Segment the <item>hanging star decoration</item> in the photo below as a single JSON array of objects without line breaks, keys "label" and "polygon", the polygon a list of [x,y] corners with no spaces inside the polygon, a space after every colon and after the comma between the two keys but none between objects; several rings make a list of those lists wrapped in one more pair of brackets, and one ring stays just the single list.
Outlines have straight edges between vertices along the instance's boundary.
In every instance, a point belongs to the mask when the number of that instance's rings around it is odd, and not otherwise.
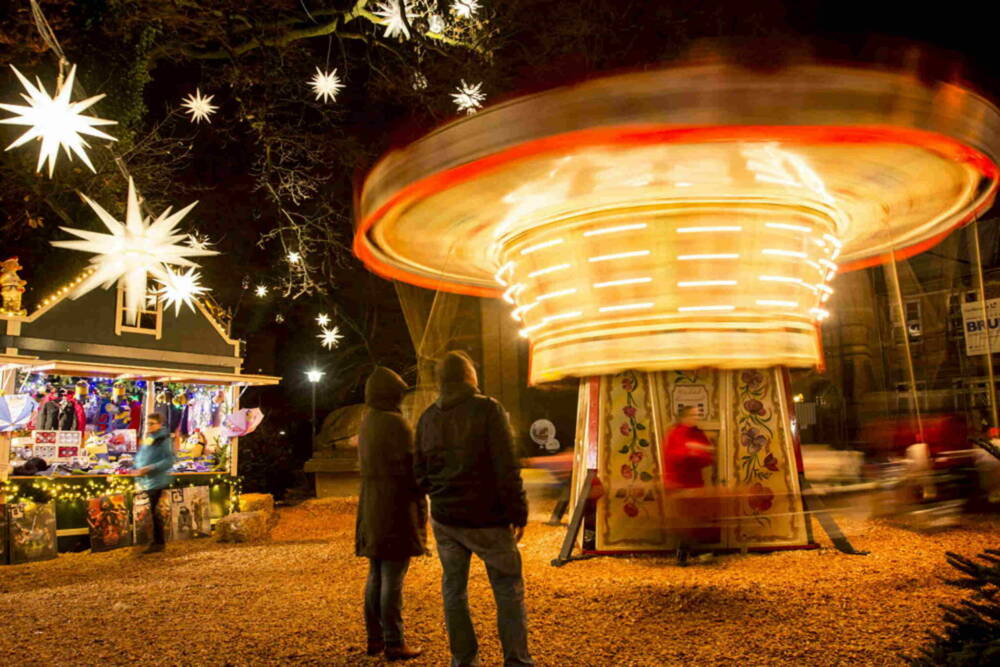
[{"label": "hanging star decoration", "polygon": [[459,17],[468,19],[475,15],[480,8],[479,0],[455,0],[451,6],[451,11]]},{"label": "hanging star decoration", "polygon": [[329,323],[330,319],[328,315],[324,313],[322,313],[317,316],[316,320],[319,325],[325,329]]},{"label": "hanging star decoration", "polygon": [[470,116],[480,109],[485,98],[485,94],[481,92],[482,83],[468,84],[462,79],[461,84],[451,96],[459,111],[464,111]]},{"label": "hanging star decoration", "polygon": [[215,113],[218,107],[211,104],[215,95],[202,96],[200,89],[196,89],[196,93],[183,99],[182,106],[190,116],[192,122],[200,123],[203,120],[211,124],[211,115]]},{"label": "hanging star decoration", "polygon": [[338,94],[344,87],[337,73],[336,68],[329,72],[324,72],[317,67],[316,73],[309,82],[318,101],[335,102]]},{"label": "hanging star decoration", "polygon": [[444,19],[438,14],[432,14],[428,19],[428,31],[432,33],[439,34],[444,33],[446,26]]},{"label": "hanging star decoration", "polygon": [[212,244],[208,236],[200,235],[196,233],[189,233],[186,242],[189,247],[199,250],[204,250],[211,246]]},{"label": "hanging star decoration", "polygon": [[268,288],[264,285],[258,285],[255,289],[255,295],[262,298],[266,296],[268,292]]},{"label": "hanging star decoration", "polygon": [[60,146],[71,161],[74,153],[94,173],[94,168],[85,150],[90,147],[83,135],[112,141],[116,139],[95,127],[116,124],[116,121],[101,119],[81,113],[103,98],[104,94],[97,95],[78,102],[70,102],[76,69],[74,64],[62,85],[58,86],[54,98],[50,96],[38,77],[34,86],[15,67],[11,68],[27,92],[20,95],[28,105],[0,104],[0,108],[17,115],[0,120],[4,124],[28,126],[21,136],[8,146],[6,150],[18,147],[36,138],[40,141],[39,154],[36,173],[41,171],[43,164],[48,163],[48,176],[52,178]]},{"label": "hanging star decoration", "polygon": [[175,229],[197,201],[174,213],[169,207],[152,220],[142,216],[139,197],[132,179],[129,178],[125,223],[120,222],[97,203],[82,195],[83,200],[89,205],[111,233],[107,234],[64,227],[60,228],[82,240],[52,241],[53,246],[92,253],[96,256],[90,259],[95,271],[70,294],[73,299],[78,298],[99,286],[106,289],[121,280],[125,289],[125,306],[129,321],[134,322],[147,291],[147,281],[151,277],[165,282],[168,265],[199,268],[189,257],[218,255],[215,250],[197,249],[178,243],[186,237]]},{"label": "hanging star decoration", "polygon": [[413,90],[418,91],[424,90],[428,88],[429,83],[426,77],[422,72],[416,71],[412,77],[412,84]]},{"label": "hanging star decoration", "polygon": [[284,322],[285,317],[280,313],[275,315],[275,322],[280,324]]},{"label": "hanging star decoration", "polygon": [[168,309],[172,304],[175,309],[175,316],[179,314],[182,305],[186,305],[194,312],[194,299],[211,290],[200,284],[201,275],[193,268],[188,268],[186,272],[174,272],[170,267],[166,267],[164,277],[156,280],[162,285],[155,293],[163,302]]},{"label": "hanging star decoration", "polygon": [[381,21],[385,28],[383,33],[385,37],[398,37],[401,39],[410,39],[410,33],[408,24],[414,20],[415,16],[407,6],[405,10],[406,14],[405,19],[403,13],[404,9],[400,0],[386,0],[378,5],[374,13]]},{"label": "hanging star decoration", "polygon": [[327,349],[330,350],[338,346],[342,336],[339,331],[338,327],[334,326],[331,330],[324,327],[321,334],[317,336],[321,341],[321,345]]},{"label": "hanging star decoration", "polygon": [[301,260],[301,253],[292,251],[288,253],[287,258],[288,262],[292,264],[298,264]]}]

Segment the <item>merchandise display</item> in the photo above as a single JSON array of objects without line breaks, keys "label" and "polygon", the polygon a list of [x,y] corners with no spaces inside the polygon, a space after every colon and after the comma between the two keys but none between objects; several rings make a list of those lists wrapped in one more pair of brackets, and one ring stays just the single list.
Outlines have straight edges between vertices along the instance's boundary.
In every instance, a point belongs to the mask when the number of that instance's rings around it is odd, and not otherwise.
[{"label": "merchandise display", "polygon": [[127,497],[123,494],[114,494],[89,499],[87,505],[87,521],[90,529],[91,551],[105,551],[131,545],[132,537],[130,522],[130,515],[127,505]]},{"label": "merchandise display", "polygon": [[[7,413],[0,413],[12,434],[11,462],[17,476],[45,473],[53,476],[127,474],[131,472],[133,457],[142,441],[144,404],[163,419],[164,424],[175,434],[177,461],[173,472],[215,472],[227,469],[231,439],[251,432],[263,417],[259,410],[233,410],[224,387],[216,385],[177,385],[169,383],[153,383],[152,397],[147,396],[147,382],[90,378],[40,377],[26,373],[19,380],[20,393],[6,397]],[[33,467],[24,465],[31,459],[42,459],[46,465]]]},{"label": "merchandise display", "polygon": [[9,563],[18,564],[51,559],[56,557],[57,550],[56,520],[54,503],[39,504],[26,502],[6,505],[7,528],[9,535]]}]

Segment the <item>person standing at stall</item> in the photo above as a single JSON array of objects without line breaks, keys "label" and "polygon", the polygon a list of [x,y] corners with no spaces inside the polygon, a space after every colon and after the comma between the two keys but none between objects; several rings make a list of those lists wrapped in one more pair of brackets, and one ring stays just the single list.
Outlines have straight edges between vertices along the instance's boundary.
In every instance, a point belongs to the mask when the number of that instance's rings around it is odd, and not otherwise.
[{"label": "person standing at stall", "polygon": [[432,525],[443,570],[442,588],[446,625],[454,667],[479,665],[478,643],[470,615],[467,590],[471,554],[476,554],[485,564],[497,608],[497,622],[506,666],[534,664],[528,649],[522,561],[517,544],[523,535],[528,511],[518,460],[515,455],[508,415],[499,402],[478,392],[478,378],[471,360],[464,352],[448,352],[436,366],[440,394],[436,402],[426,409],[418,422],[415,467],[417,479],[430,498]]},{"label": "person standing at stall", "polygon": [[405,660],[419,657],[423,651],[407,645],[404,638],[402,614],[402,588],[411,557],[423,555],[426,550],[426,499],[417,485],[413,471],[413,431],[400,412],[406,385],[399,375],[385,367],[376,367],[365,384],[365,402],[368,408],[359,430],[358,443],[361,483],[356,524],[355,555],[369,559],[369,569],[364,598],[364,613],[367,632],[367,654],[373,656],[383,652],[388,660]]},{"label": "person standing at stall", "polygon": [[137,482],[138,489],[145,492],[148,497],[153,526],[153,541],[143,554],[162,552],[165,548],[165,528],[163,524],[163,518],[157,509],[164,490],[170,483],[170,471],[174,462],[171,433],[164,427],[162,419],[157,413],[147,416],[146,425],[147,436],[135,457],[135,473],[138,477]]}]

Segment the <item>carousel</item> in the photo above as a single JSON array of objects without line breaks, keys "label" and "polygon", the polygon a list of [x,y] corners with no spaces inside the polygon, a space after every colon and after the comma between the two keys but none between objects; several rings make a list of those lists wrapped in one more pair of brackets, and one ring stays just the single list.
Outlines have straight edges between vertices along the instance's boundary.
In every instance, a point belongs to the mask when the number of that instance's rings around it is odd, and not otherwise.
[{"label": "carousel", "polygon": [[823,366],[820,332],[837,274],[883,263],[893,277],[896,262],[930,248],[993,205],[1000,154],[1000,110],[959,84],[925,82],[908,73],[804,64],[764,73],[715,62],[618,75],[512,100],[450,124],[386,156],[368,174],[360,194],[354,250],[372,272],[421,287],[507,301],[531,348],[530,383],[580,378],[571,543],[582,523],[581,547],[590,552],[667,551],[675,547],[661,481],[664,467],[659,444],[684,409],[693,408],[716,450],[711,484],[727,491],[727,510],[712,549],[764,550],[813,547],[788,370]]}]

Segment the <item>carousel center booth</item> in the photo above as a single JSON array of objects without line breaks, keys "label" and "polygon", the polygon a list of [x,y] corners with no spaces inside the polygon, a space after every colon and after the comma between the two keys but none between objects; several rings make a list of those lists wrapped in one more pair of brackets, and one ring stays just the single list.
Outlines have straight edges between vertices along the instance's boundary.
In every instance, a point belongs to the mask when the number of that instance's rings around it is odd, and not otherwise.
[{"label": "carousel center booth", "polygon": [[126,315],[123,287],[91,291],[77,299],[67,298],[73,285],[86,277],[85,273],[31,311],[0,311],[0,455],[6,465],[0,466],[7,551],[4,560],[14,563],[53,557],[56,551],[101,550],[147,542],[152,532],[146,495],[136,493],[132,465],[145,436],[146,415],[158,414],[173,436],[174,463],[167,502],[161,500],[169,540],[207,535],[215,521],[237,507],[239,484],[237,472],[239,436],[251,431],[262,416],[259,410],[240,410],[240,396],[247,387],[277,384],[281,378],[241,373],[240,341],[231,339],[209,305],[195,300],[195,309],[170,311],[154,298],[134,320]]},{"label": "carousel center booth", "polygon": [[511,100],[456,121],[388,154],[370,171],[360,192],[354,250],[372,271],[388,278],[436,290],[505,300],[530,345],[530,384],[579,378],[573,525],[582,514],[582,549],[593,553],[673,550],[686,518],[677,509],[676,472],[688,460],[661,446],[682,418],[697,418],[715,462],[684,487],[717,488],[721,507],[712,535],[700,541],[705,549],[772,550],[815,546],[803,498],[803,465],[789,384],[789,369],[823,366],[820,331],[838,273],[883,263],[893,272],[896,261],[928,249],[993,205],[998,179],[1000,110],[961,85],[925,82],[912,73],[800,63],[760,72],[721,60],[611,76]]}]

